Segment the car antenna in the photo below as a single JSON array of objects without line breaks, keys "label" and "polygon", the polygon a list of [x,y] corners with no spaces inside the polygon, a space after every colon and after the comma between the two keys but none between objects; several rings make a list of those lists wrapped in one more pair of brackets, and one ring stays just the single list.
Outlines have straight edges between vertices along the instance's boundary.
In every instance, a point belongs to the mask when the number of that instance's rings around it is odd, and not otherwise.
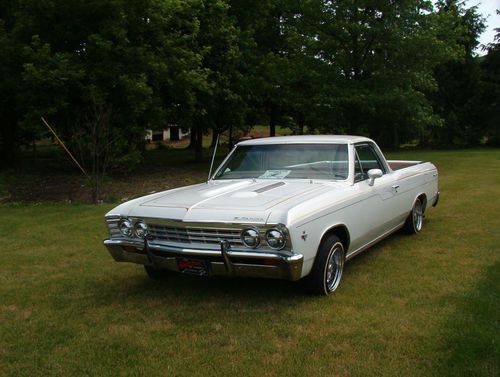
[{"label": "car antenna", "polygon": [[216,144],[215,145],[213,154],[212,158],[209,172],[208,176],[207,183],[210,181],[211,177],[211,175],[215,158],[217,150],[217,149],[219,142],[220,134],[217,134]]}]

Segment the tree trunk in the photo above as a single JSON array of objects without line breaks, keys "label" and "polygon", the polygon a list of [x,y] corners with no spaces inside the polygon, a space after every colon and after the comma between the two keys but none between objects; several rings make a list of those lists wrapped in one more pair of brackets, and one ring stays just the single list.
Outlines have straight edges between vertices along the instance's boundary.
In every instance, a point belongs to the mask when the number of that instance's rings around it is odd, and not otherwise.
[{"label": "tree trunk", "polygon": [[195,129],[191,128],[190,133],[190,144],[188,145],[188,149],[195,149],[196,145],[196,141],[197,131]]},{"label": "tree trunk", "polygon": [[[7,108],[5,116],[3,120],[2,119],[3,124],[0,128],[0,167],[5,166],[3,167],[10,166],[15,160],[15,155],[17,143],[17,137],[16,133],[17,127],[17,117],[14,111]],[[11,109],[15,109],[12,106]]]},{"label": "tree trunk", "polygon": [[277,112],[275,108],[276,107],[272,107],[270,113],[270,118],[269,122],[270,130],[270,136],[273,137],[276,135],[276,130],[277,116]]},{"label": "tree trunk", "polygon": [[196,132],[196,140],[195,157],[195,161],[200,162],[203,160],[203,132],[201,129],[197,129]]},{"label": "tree trunk", "polygon": [[298,117],[299,135],[303,135],[304,134],[305,120],[305,115],[302,113],[300,113]]},{"label": "tree trunk", "polygon": [[229,151],[231,151],[233,147],[233,127],[231,124],[229,127],[229,136],[228,147]]}]

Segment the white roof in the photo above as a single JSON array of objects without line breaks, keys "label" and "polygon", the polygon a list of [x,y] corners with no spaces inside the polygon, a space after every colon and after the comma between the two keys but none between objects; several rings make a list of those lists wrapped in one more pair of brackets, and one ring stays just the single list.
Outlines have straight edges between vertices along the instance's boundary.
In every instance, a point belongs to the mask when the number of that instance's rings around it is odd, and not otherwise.
[{"label": "white roof", "polygon": [[325,143],[350,144],[354,143],[372,141],[371,139],[360,136],[338,135],[302,135],[298,136],[284,136],[260,138],[247,140],[239,142],[238,145],[256,145],[279,144],[287,144],[294,143],[298,144],[305,143],[318,144]]}]

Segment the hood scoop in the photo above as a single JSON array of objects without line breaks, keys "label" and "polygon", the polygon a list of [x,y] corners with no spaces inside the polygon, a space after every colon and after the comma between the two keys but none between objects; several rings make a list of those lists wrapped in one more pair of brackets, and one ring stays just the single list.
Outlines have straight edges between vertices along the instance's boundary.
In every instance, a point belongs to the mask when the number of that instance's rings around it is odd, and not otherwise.
[{"label": "hood scoop", "polygon": [[281,186],[285,185],[285,182],[277,182],[260,188],[253,191],[256,193],[262,193],[273,189]]},{"label": "hood scoop", "polygon": [[231,197],[236,198],[250,198],[258,196],[258,195],[263,193],[281,186],[285,185],[285,182],[277,182],[275,183],[266,185],[252,191],[239,191],[232,194]]}]

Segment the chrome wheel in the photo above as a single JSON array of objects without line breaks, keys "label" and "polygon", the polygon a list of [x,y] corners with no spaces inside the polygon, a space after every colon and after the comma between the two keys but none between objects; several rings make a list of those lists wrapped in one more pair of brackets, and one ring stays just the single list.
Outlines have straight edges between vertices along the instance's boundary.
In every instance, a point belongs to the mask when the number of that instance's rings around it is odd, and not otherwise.
[{"label": "chrome wheel", "polygon": [[336,242],[333,246],[330,251],[325,271],[325,282],[326,288],[329,292],[333,292],[338,286],[340,282],[342,276],[344,260],[343,246],[340,242]]},{"label": "chrome wheel", "polygon": [[420,199],[417,199],[414,205],[413,210],[413,223],[415,231],[415,233],[419,232],[422,228],[423,224],[423,207],[421,202]]},{"label": "chrome wheel", "polygon": [[415,201],[411,211],[407,218],[403,228],[406,233],[411,234],[415,234],[421,231],[423,226],[424,212],[424,206],[423,202],[421,198],[417,198]]}]

